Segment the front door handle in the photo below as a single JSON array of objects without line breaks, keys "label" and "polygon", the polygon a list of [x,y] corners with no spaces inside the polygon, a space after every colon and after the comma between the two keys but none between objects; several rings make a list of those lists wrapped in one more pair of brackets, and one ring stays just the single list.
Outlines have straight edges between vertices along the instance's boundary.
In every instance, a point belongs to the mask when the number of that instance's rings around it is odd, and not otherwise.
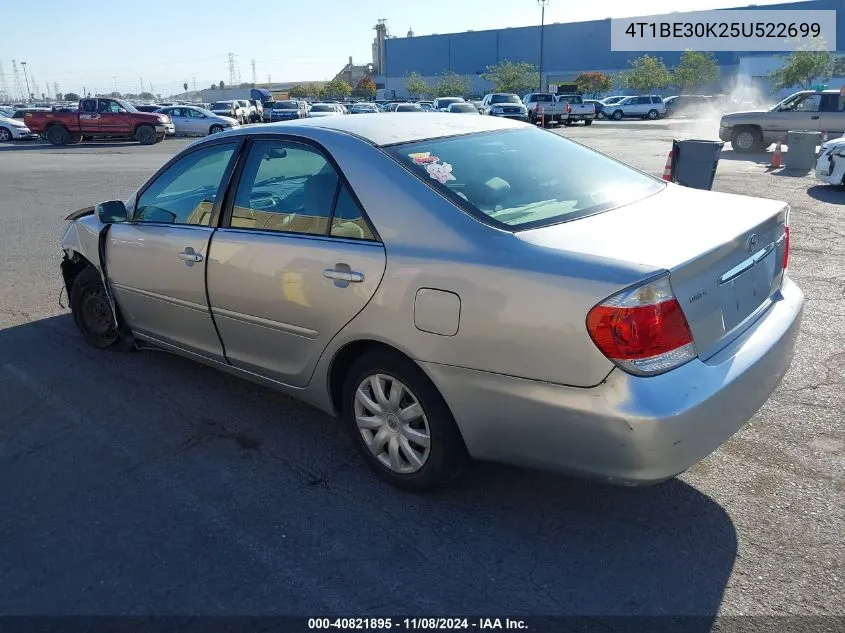
[{"label": "front door handle", "polygon": [[342,282],[353,283],[360,283],[364,281],[364,274],[359,272],[349,270],[325,269],[323,274],[327,278]]},{"label": "front door handle", "polygon": [[816,115],[810,117],[812,118],[810,119],[814,120],[818,120],[820,117]]},{"label": "front door handle", "polygon": [[184,250],[178,253],[178,257],[184,261],[187,266],[193,266],[194,263],[203,261],[203,256],[195,251],[192,247],[186,247]]}]

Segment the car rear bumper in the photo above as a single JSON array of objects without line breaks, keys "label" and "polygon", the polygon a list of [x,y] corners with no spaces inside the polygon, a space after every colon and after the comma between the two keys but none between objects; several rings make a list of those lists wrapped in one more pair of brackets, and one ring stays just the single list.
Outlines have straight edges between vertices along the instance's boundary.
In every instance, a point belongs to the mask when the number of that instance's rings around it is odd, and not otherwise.
[{"label": "car rear bumper", "polygon": [[476,458],[568,472],[620,484],[639,485],[660,482],[686,470],[710,454],[745,425],[775,389],[790,365],[800,326],[804,300],[800,289],[786,276],[782,289],[769,309],[737,339],[705,363],[697,359],[667,373],[651,377],[635,377],[615,368],[600,385],[592,388],[575,388],[432,363],[421,363],[450,406],[471,455]]}]

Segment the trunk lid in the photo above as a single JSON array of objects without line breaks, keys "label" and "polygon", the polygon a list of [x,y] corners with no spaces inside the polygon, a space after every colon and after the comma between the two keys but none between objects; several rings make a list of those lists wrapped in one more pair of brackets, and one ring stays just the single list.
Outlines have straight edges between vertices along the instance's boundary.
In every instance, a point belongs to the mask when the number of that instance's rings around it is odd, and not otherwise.
[{"label": "trunk lid", "polygon": [[535,245],[639,264],[670,272],[670,283],[689,324],[699,357],[705,361],[741,333],[766,309],[781,286],[786,245],[785,233],[788,205],[778,201],[691,189],[669,184],[664,190],[639,202],[595,215],[552,226],[517,233],[517,237]]}]

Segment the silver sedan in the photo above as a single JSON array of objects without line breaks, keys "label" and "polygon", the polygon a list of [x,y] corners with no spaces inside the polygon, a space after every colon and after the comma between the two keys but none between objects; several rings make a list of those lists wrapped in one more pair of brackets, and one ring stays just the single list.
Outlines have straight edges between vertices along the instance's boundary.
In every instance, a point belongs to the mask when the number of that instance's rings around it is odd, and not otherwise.
[{"label": "silver sedan", "polygon": [[238,126],[238,121],[232,118],[218,115],[210,111],[194,106],[174,106],[160,108],[157,112],[167,114],[172,120],[177,135],[192,136],[203,136],[220,132]]},{"label": "silver sedan", "polygon": [[73,213],[62,241],[62,270],[75,323],[85,341],[100,349],[162,348],[292,395],[342,419],[368,465],[391,484],[423,490],[451,480],[472,457],[565,471],[617,483],[646,484],[668,479],[706,457],[746,423],[774,390],[790,364],[802,314],[803,295],[786,273],[789,251],[788,206],[782,202],[689,189],[660,181],[558,135],[497,117],[387,114],[378,117],[334,116],[238,129],[195,142],[163,166],[127,201],[110,201]]}]

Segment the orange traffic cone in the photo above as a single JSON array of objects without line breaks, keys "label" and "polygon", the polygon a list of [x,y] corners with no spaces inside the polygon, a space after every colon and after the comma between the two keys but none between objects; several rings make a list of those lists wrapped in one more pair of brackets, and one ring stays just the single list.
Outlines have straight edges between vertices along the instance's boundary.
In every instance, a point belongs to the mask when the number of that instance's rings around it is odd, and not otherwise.
[{"label": "orange traffic cone", "polygon": [[776,145],[776,148],[770,166],[770,168],[774,169],[782,167],[782,155],[781,140],[779,139]]},{"label": "orange traffic cone", "polygon": [[668,182],[672,182],[672,158],[673,154],[671,149],[668,154],[667,160],[665,165],[663,174],[662,179]]},{"label": "orange traffic cone", "polygon": [[545,125],[544,114],[544,110],[542,105],[539,106],[540,112],[541,127],[543,128],[547,127]]}]

